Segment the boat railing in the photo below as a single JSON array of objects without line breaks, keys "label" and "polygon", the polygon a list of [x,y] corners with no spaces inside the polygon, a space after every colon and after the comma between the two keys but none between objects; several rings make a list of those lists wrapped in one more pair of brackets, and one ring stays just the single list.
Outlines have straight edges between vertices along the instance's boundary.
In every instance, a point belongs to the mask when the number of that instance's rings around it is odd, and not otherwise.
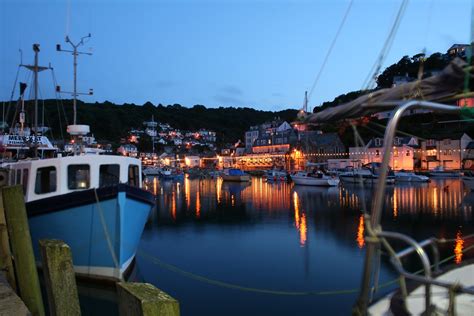
[{"label": "boat railing", "polygon": [[[425,277],[410,274],[404,270],[400,258],[402,257],[397,257],[396,253],[392,253],[392,260],[402,276],[412,279],[421,279],[426,285],[427,292],[426,301],[427,307],[430,308],[430,286],[435,283],[431,277],[430,262],[422,246],[414,240],[409,237],[402,234],[389,232],[384,232],[380,224],[380,220],[384,203],[386,182],[389,171],[390,153],[399,122],[406,112],[415,109],[425,109],[440,113],[461,114],[461,107],[448,105],[426,101],[416,100],[410,100],[406,101],[393,102],[398,105],[394,111],[386,128],[383,142],[384,146],[384,153],[379,173],[379,184],[373,201],[370,219],[366,221],[367,237],[375,242],[368,242],[364,267],[360,294],[354,310],[354,314],[359,314],[366,315],[368,306],[370,293],[373,288],[371,284],[374,267],[374,259],[377,255],[380,243],[384,244],[385,248],[392,249],[385,238],[392,238],[399,239],[409,244],[414,249],[406,252],[409,253],[416,252],[421,258],[425,273]],[[402,285],[401,289],[406,291],[406,287]],[[406,255],[403,251],[400,255]],[[401,278],[401,284],[405,280]]]},{"label": "boat railing", "polygon": [[[465,287],[458,283],[447,282],[434,279],[432,273],[439,273],[439,259],[438,240],[434,238],[427,239],[419,243],[410,237],[400,233],[384,231],[375,234],[380,238],[382,243],[390,254],[390,261],[400,276],[400,289],[404,305],[408,294],[405,278],[425,285],[425,312],[429,315],[434,309],[431,303],[432,294],[431,287],[433,285],[445,288],[449,290],[449,306],[454,306],[455,295],[460,294],[467,294],[474,295],[474,289]],[[423,268],[423,276],[415,273],[409,272],[404,268],[401,259],[415,252],[420,258]],[[408,244],[409,247],[398,252],[394,252],[394,250],[386,240],[387,238],[400,240]],[[431,246],[434,258],[433,271],[431,269],[432,266],[425,250],[429,246]]]}]

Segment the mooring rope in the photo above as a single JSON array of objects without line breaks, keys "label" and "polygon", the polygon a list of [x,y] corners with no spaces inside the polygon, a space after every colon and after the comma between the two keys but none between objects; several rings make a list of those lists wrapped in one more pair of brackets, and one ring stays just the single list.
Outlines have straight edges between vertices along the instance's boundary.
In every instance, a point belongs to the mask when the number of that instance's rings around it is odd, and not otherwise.
[{"label": "mooring rope", "polygon": [[103,212],[97,192],[96,188],[94,188],[94,192],[95,196],[100,219],[106,239],[108,248],[111,254],[114,264],[117,269],[120,269],[119,263],[115,252],[113,248],[113,245],[108,231],[107,226]]},{"label": "mooring rope", "polygon": [[[139,250],[138,249],[137,254],[149,260],[153,263],[165,269],[176,273],[188,278],[205,283],[225,288],[249,292],[274,295],[287,296],[314,296],[337,295],[359,293],[360,288],[314,291],[287,291],[249,287],[213,279],[187,271],[177,267],[177,266],[167,263],[159,259],[155,256],[149,254]],[[387,287],[398,282],[399,278],[396,278],[381,284],[377,286],[379,289]],[[440,261],[439,265],[453,259],[457,255],[452,255]],[[464,253],[474,248],[474,244],[460,251]],[[416,274],[420,274],[425,270],[421,269],[413,273]],[[430,266],[434,268],[434,264]]]}]

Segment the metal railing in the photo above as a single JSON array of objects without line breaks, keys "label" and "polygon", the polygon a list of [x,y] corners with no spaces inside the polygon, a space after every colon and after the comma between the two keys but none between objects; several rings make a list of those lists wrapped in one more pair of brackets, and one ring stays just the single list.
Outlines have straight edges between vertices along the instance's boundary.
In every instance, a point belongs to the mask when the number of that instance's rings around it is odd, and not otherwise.
[{"label": "metal railing", "polygon": [[[423,248],[429,245],[433,245],[433,240],[428,240],[418,243],[413,239],[403,234],[391,232],[384,232],[380,224],[380,219],[382,211],[390,159],[390,149],[393,143],[398,124],[404,113],[413,109],[425,109],[440,113],[461,114],[461,108],[457,106],[453,106],[431,102],[416,100],[399,102],[399,106],[395,109],[387,126],[384,137],[384,153],[379,175],[379,185],[375,194],[370,221],[366,221],[367,235],[372,242],[368,242],[362,279],[362,285],[358,300],[353,313],[357,315],[367,315],[367,311],[370,293],[372,288],[371,283],[374,267],[374,259],[378,254],[378,248],[381,242],[391,255],[391,262],[400,275],[400,281],[402,294],[405,300],[407,296],[407,290],[405,282],[405,278],[411,279],[425,284],[425,301],[426,313],[429,314],[432,308],[431,303],[431,285],[436,285],[450,289],[450,301],[454,301],[455,293],[465,293],[474,294],[474,290],[468,289],[443,282],[437,281],[432,278],[429,258]],[[424,276],[415,275],[405,270],[400,259],[414,252],[418,253],[423,266]],[[396,253],[387,241],[387,238],[402,240],[411,247],[398,253]],[[437,249],[434,250],[435,262],[435,271],[438,271],[439,257],[439,253],[436,246],[431,246]]]}]

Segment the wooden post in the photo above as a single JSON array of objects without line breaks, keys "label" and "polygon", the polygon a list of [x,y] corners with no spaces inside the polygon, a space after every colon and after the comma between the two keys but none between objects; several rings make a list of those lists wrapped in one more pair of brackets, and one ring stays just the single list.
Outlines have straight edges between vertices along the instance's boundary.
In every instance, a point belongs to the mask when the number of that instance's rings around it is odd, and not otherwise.
[{"label": "wooden post", "polygon": [[16,283],[11,251],[9,238],[6,221],[3,204],[2,193],[0,190],[0,270],[6,271],[6,278],[12,289],[16,291]]},{"label": "wooden post", "polygon": [[180,316],[179,306],[179,302],[164,292],[152,285],[147,283],[137,283],[119,282],[117,285],[117,290],[119,306],[119,314],[122,316],[149,316],[153,315],[162,316]]},{"label": "wooden post", "polygon": [[38,276],[35,261],[24,200],[22,186],[15,186],[2,188],[3,200],[6,219],[12,250],[14,257],[14,262],[18,283],[18,287],[20,296],[30,311],[34,316],[39,315],[44,316],[44,307],[41,294]]},{"label": "wooden post", "polygon": [[50,313],[52,316],[69,315],[73,316],[81,314],[78,294],[70,247],[61,240],[40,240],[39,243],[42,260],[42,264],[46,290],[48,299]]}]

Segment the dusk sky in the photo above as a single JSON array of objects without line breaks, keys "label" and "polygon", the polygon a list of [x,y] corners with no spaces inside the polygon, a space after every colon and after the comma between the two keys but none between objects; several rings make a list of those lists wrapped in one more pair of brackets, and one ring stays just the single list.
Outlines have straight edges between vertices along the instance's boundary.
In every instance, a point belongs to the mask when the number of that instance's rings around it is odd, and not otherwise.
[{"label": "dusk sky", "polygon": [[[68,33],[74,42],[91,32],[92,37],[81,50],[93,52],[93,56],[79,56],[78,89],[83,92],[93,87],[94,95],[80,98],[86,102],[101,102],[107,100],[118,104],[129,103],[142,104],[149,100],[154,104],[180,104],[189,107],[199,103],[209,107],[230,106],[251,107],[264,110],[298,109],[302,106],[305,90],[310,90],[313,84],[350,1],[260,0],[127,0],[97,0],[55,1],[0,0],[0,100],[9,101],[20,57],[18,51],[23,50],[23,63],[33,63],[32,43],[41,44],[40,65],[53,64],[59,84],[65,89],[72,90],[72,58],[70,54],[56,52],[55,45],[59,43],[65,48],[69,48],[64,39]],[[343,93],[361,89],[385,42],[402,0],[354,0],[345,24],[310,99],[310,109]],[[426,49],[427,54],[446,51],[453,43],[470,43],[472,0],[411,0],[408,5],[390,51],[381,69],[396,62],[404,55],[412,56]],[[54,91],[50,73],[42,72],[40,78],[42,97],[54,98]],[[28,80],[28,70],[21,70],[19,80]]]}]

